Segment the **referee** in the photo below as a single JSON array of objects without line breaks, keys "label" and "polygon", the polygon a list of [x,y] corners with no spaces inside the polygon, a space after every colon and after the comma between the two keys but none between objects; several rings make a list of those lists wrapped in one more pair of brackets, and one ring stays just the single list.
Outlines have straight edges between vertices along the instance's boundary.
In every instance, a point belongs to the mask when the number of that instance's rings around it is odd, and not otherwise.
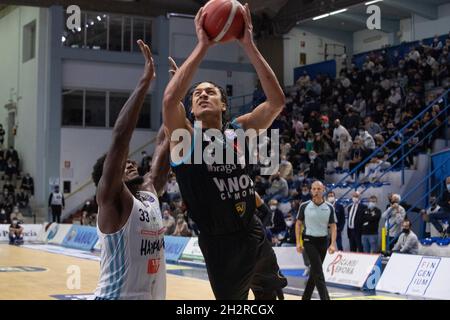
[{"label": "referee", "polygon": [[337,231],[335,213],[333,206],[324,200],[325,186],[319,181],[314,181],[311,187],[312,200],[302,203],[299,209],[297,217],[296,226],[297,251],[301,254],[304,249],[309,259],[311,264],[309,277],[304,292],[302,300],[310,300],[315,286],[317,287],[319,294],[321,300],[330,300],[328,291],[326,287],[322,266],[324,260],[326,255],[328,242],[328,228],[330,225],[331,235],[331,244],[328,249],[329,253],[332,254],[336,251],[336,239]]}]

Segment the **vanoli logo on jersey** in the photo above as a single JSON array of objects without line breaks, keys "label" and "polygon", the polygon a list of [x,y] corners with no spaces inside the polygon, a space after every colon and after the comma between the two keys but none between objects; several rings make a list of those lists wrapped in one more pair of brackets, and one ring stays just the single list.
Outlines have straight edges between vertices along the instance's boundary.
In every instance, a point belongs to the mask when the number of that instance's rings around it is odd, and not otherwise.
[{"label": "vanoli logo on jersey", "polygon": [[214,177],[213,180],[220,193],[221,200],[233,199],[231,200],[239,200],[244,198],[250,195],[254,195],[253,182],[250,177],[245,174],[238,177],[222,178]]}]

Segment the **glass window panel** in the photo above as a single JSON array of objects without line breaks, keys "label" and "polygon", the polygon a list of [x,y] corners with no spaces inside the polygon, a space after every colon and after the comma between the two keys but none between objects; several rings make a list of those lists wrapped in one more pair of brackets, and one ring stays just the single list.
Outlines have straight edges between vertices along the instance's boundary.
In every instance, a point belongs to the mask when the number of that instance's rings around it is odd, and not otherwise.
[{"label": "glass window panel", "polygon": [[83,118],[83,90],[63,90],[62,99],[62,125],[71,126],[82,126]]},{"label": "glass window panel", "polygon": [[144,101],[144,103],[142,107],[137,126],[137,128],[151,129],[151,95],[147,95]]},{"label": "glass window panel", "polygon": [[[145,42],[148,43],[152,44],[152,20],[145,20]],[[152,50],[154,50],[153,47]]]},{"label": "glass window panel", "polygon": [[[141,39],[142,40],[144,41],[145,37],[144,30],[144,19],[134,18],[133,21],[133,51],[136,52],[140,52],[140,49],[138,43],[137,45],[137,40]],[[147,42],[148,45],[151,42]]]},{"label": "glass window panel", "polygon": [[130,93],[123,92],[125,93],[110,92],[109,107],[109,123],[110,127],[114,126],[120,111],[128,99],[130,95]]},{"label": "glass window panel", "polygon": [[84,26],[86,22],[86,18],[85,20],[86,15],[85,14],[81,14],[81,22],[80,20],[81,26],[77,29],[72,31],[65,29],[63,41],[63,45],[67,47],[76,48],[82,48],[84,44]]},{"label": "glass window panel", "polygon": [[123,20],[122,16],[110,15],[109,16],[109,50],[114,51],[122,51],[122,20]]},{"label": "glass window panel", "polygon": [[105,120],[106,116],[106,92],[98,91],[86,91],[85,110],[85,126],[90,127],[104,127],[106,124]]},{"label": "glass window panel", "polygon": [[124,40],[124,44],[123,51],[128,52],[132,51],[131,50],[131,18],[129,17],[124,17],[124,34],[123,38]]},{"label": "glass window panel", "polygon": [[87,30],[87,44],[88,48],[96,50],[106,50],[107,34],[107,29],[106,18],[104,18],[102,14],[98,13],[87,13],[87,24],[90,26]]}]

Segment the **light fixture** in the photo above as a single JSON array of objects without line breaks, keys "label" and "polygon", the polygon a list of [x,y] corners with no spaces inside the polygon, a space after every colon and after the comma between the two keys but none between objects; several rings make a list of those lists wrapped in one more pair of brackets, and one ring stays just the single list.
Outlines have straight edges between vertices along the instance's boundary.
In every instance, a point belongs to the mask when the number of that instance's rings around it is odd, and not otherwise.
[{"label": "light fixture", "polygon": [[91,20],[90,25],[94,25],[94,21],[92,21]]},{"label": "light fixture", "polygon": [[80,32],[82,32],[80,31],[82,30],[80,26],[78,29],[77,27],[77,31]]},{"label": "light fixture", "polygon": [[101,21],[101,17],[99,16],[97,16],[97,20],[100,21]]},{"label": "light fixture", "polygon": [[378,2],[382,2],[384,0],[374,0],[372,1],[366,2],[365,5],[370,5]]},{"label": "light fixture", "polygon": [[333,15],[338,14],[344,12],[345,12],[349,9],[345,8],[343,9],[341,9],[330,13],[330,15]]},{"label": "light fixture", "polygon": [[325,14],[318,16],[315,17],[311,20],[317,20],[328,17],[330,14],[328,13],[326,14]]},{"label": "light fixture", "polygon": [[66,41],[66,37],[64,36],[62,36],[62,42],[64,43]]}]

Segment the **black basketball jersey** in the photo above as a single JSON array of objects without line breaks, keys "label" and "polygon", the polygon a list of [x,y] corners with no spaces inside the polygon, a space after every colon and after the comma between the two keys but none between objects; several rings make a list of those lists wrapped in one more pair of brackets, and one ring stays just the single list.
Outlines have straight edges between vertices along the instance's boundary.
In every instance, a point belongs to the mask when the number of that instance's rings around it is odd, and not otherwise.
[{"label": "black basketball jersey", "polygon": [[[213,164],[206,164],[203,158],[201,164],[194,164],[194,151],[188,156],[190,163],[183,162],[177,165],[172,164],[183,199],[188,209],[188,214],[197,225],[201,233],[208,235],[223,235],[241,231],[246,228],[255,211],[255,195],[254,184],[248,173],[248,152],[246,146],[238,146],[236,137],[231,130],[222,131],[224,161],[227,148],[231,148],[235,158],[233,164]],[[205,130],[202,131],[203,138],[201,143],[203,152],[211,142],[205,134]],[[245,157],[242,165],[237,161],[237,157]]]}]

